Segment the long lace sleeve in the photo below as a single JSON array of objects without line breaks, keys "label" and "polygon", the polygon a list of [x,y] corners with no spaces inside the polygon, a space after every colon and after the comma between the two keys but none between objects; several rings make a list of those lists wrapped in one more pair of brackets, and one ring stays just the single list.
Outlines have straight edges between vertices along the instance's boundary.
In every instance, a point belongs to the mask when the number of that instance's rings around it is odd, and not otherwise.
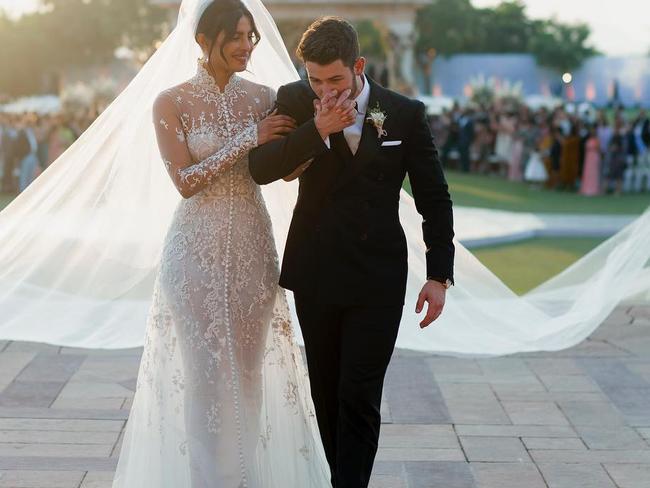
[{"label": "long lace sleeve", "polygon": [[230,168],[253,148],[257,146],[257,125],[254,124],[228,139],[226,143],[213,154],[199,162],[194,162],[188,148],[179,114],[174,101],[168,93],[160,94],[154,103],[153,112],[157,140],[162,159],[173,182],[181,195],[185,198],[189,198],[212,184],[218,175]]}]

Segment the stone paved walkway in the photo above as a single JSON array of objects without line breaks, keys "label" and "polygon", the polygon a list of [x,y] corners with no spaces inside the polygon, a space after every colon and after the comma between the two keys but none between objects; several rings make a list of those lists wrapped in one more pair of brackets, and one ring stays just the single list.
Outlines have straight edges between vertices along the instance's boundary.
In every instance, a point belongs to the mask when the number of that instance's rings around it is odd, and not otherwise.
[{"label": "stone paved walkway", "polygon": [[[380,488],[650,488],[650,307],[629,306],[618,309],[590,338],[572,349],[553,353],[525,354],[493,359],[456,359],[397,350],[388,374],[383,407],[384,424],[372,487]],[[0,488],[109,488],[133,394],[141,350],[91,351],[34,344],[0,341]]]}]

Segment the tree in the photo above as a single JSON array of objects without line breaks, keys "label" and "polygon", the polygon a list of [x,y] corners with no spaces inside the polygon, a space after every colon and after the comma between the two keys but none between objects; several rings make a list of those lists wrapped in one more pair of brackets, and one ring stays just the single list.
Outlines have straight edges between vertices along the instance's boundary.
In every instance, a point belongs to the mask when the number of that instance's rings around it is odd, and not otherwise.
[{"label": "tree", "polygon": [[125,46],[137,51],[152,52],[155,41],[161,38],[167,17],[165,10],[151,5],[148,0],[41,0],[41,9],[12,21],[5,16],[0,19],[0,43],[3,47],[2,65],[4,69],[0,73],[0,90],[16,96],[41,91],[45,80],[54,78],[74,66],[84,66],[101,64],[113,59],[115,51],[119,46]]},{"label": "tree", "polygon": [[585,24],[570,25],[561,23],[554,19],[537,21],[534,25],[535,31],[529,46],[530,52],[534,54],[539,64],[564,72],[570,71],[580,67],[586,59],[597,54],[597,50],[587,45],[586,42],[590,35],[590,28]]},{"label": "tree", "polygon": [[425,77],[425,84],[428,88],[431,84],[431,72],[434,60],[437,55],[447,56],[463,52],[471,52],[473,46],[477,44],[474,39],[478,19],[475,8],[471,5],[470,0],[434,0],[431,4],[419,11],[415,21],[417,34],[415,48],[417,61]]},{"label": "tree", "polygon": [[422,65],[426,65],[427,54],[433,49],[439,55],[447,56],[462,53],[529,53],[534,55],[540,64],[560,70],[576,69],[587,58],[598,52],[587,44],[591,29],[585,24],[572,25],[560,23],[556,19],[542,20],[532,20],[527,17],[524,3],[520,0],[506,1],[493,8],[474,8],[469,0],[432,0],[432,3],[419,11],[416,20],[417,36],[416,49]]},{"label": "tree", "polygon": [[361,54],[370,60],[379,61],[385,60],[387,48],[385,37],[375,24],[373,21],[365,20],[356,23],[355,27],[358,33]]},{"label": "tree", "polygon": [[476,9],[471,5],[470,0],[433,0],[431,4],[420,10],[416,18],[416,28],[417,32],[416,49],[418,53],[425,54],[432,48],[442,55],[452,55],[457,53],[471,51],[475,45],[474,38],[477,19]]},{"label": "tree", "polygon": [[478,9],[475,14],[477,19],[474,31],[472,51],[490,53],[520,53],[528,51],[528,45],[532,32],[531,24],[526,16],[524,4],[519,1],[502,2],[494,8]]}]

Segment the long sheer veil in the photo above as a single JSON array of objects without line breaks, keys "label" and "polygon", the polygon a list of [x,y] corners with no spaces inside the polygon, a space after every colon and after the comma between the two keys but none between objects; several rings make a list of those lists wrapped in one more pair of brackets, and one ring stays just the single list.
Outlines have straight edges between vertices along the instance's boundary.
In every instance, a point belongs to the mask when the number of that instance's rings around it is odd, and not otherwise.
[{"label": "long sheer veil", "polygon": [[[179,197],[165,171],[156,146],[151,111],[157,93],[192,76],[199,51],[193,36],[198,17],[210,0],[183,0],[177,26],[129,85],[87,131],[25,191],[0,214],[0,338],[91,348],[121,348],[143,345],[145,322],[164,235]],[[402,222],[409,242],[409,280],[405,311],[397,347],[455,355],[498,355],[537,350],[555,350],[572,346],[588,336],[621,301],[632,298],[650,302],[650,209],[640,218],[554,279],[519,298],[457,241],[456,286],[450,290],[444,315],[425,331],[418,328],[420,318],[412,311],[424,277],[425,267],[420,218],[411,197],[403,191],[400,206]],[[242,76],[275,88],[298,78],[273,20],[260,0],[244,0],[255,18],[263,39],[254,53],[249,71]],[[279,182],[262,189],[273,222],[276,243],[281,255],[297,191],[296,184]]]}]

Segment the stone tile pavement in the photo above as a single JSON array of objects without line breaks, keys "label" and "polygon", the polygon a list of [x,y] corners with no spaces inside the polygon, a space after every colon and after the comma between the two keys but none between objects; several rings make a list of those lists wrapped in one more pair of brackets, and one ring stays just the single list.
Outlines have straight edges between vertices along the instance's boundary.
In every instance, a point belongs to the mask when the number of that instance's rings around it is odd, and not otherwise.
[{"label": "stone tile pavement", "polygon": [[[387,377],[382,409],[384,422],[372,488],[650,488],[650,307],[627,305],[616,310],[590,338],[574,348],[558,352],[525,354],[489,359],[458,359],[397,350]],[[141,350],[99,351],[64,348],[38,344],[0,341],[0,488],[110,488],[134,389]]]}]

